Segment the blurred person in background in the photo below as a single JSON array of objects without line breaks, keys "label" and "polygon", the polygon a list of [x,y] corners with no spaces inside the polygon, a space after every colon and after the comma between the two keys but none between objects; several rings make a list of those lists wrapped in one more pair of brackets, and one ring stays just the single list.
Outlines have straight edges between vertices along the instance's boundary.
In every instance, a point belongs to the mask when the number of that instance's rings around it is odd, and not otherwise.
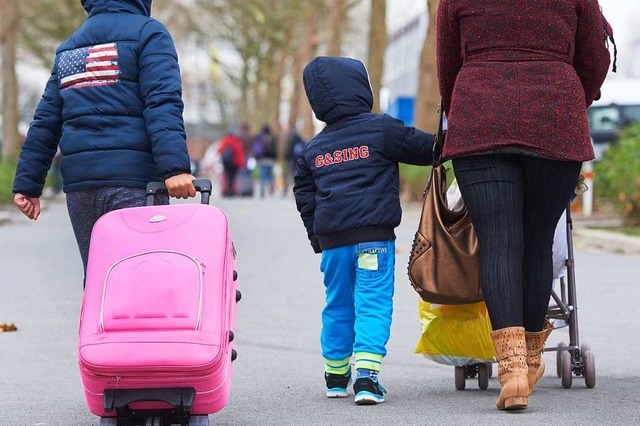
[{"label": "blurred person in background", "polygon": [[258,163],[259,175],[260,197],[264,198],[267,191],[273,196],[275,186],[273,170],[277,156],[277,141],[275,135],[273,134],[269,125],[264,125],[260,133],[254,139],[252,153]]},{"label": "blurred person in background", "polygon": [[246,163],[245,154],[242,141],[230,131],[223,138],[218,146],[218,152],[223,168],[224,176],[224,180],[222,184],[222,196],[236,196],[236,177],[239,170],[244,170]]},{"label": "blurred person in background", "polygon": [[306,145],[306,142],[298,132],[295,127],[291,127],[287,132],[286,141],[286,149],[284,159],[284,175],[283,196],[291,195],[290,189],[295,175],[297,158],[302,154]]},{"label": "blurred person in background", "polygon": [[253,141],[253,136],[252,136],[249,124],[245,122],[241,124],[236,134],[237,138],[242,142],[244,152],[246,159],[252,155]]}]

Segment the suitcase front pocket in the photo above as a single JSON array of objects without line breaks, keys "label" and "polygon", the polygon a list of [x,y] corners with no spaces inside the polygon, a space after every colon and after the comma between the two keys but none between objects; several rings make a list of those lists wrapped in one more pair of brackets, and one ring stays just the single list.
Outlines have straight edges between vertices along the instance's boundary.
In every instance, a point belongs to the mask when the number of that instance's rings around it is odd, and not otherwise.
[{"label": "suitcase front pocket", "polygon": [[133,255],[120,260],[110,267],[105,277],[100,315],[100,327],[102,331],[148,331],[171,330],[197,330],[200,325],[202,306],[204,265],[199,259],[181,252],[165,250],[154,250]]}]

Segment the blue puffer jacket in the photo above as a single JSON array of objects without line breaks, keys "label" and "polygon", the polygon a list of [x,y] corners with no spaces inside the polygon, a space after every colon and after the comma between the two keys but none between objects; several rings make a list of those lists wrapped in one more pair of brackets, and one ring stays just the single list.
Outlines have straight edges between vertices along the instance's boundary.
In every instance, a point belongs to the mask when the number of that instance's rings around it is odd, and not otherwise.
[{"label": "blue puffer jacket", "polygon": [[151,0],[83,0],[82,4],[88,13],[88,19],[57,50],[52,73],[36,111],[21,152],[13,188],[13,192],[35,197],[40,197],[48,169],[59,145],[63,155],[62,171],[65,191],[108,186],[145,187],[148,182],[162,180],[177,174],[190,172],[182,113],[181,82],[177,56],[172,39],[164,26],[150,17]]},{"label": "blue puffer jacket", "polygon": [[373,97],[366,69],[360,61],[348,58],[318,57],[308,64],[302,73],[307,96],[317,118],[327,123],[326,127],[308,143],[302,155],[298,158],[294,189],[296,202],[314,251],[369,241],[395,240],[394,228],[400,224],[401,210],[399,199],[399,175],[398,162],[419,165],[432,165],[433,136],[411,127],[388,115],[372,114]]}]

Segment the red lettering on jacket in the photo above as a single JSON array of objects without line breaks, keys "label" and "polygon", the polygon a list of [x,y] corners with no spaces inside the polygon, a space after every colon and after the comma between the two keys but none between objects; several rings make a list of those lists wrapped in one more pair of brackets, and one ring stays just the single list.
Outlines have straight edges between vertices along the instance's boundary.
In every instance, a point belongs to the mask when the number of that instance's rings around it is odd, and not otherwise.
[{"label": "red lettering on jacket", "polygon": [[348,148],[348,153],[349,153],[348,157],[348,161],[350,161],[357,160],[359,157],[359,148],[357,147],[355,148]]},{"label": "red lettering on jacket", "polygon": [[333,158],[331,154],[327,153],[326,155],[325,153],[324,159],[325,165],[330,165],[334,164]]},{"label": "red lettering on jacket", "polygon": [[370,155],[369,148],[366,144],[361,146],[352,148],[346,148],[341,150],[337,150],[332,153],[328,153],[319,155],[315,158],[315,166],[319,168],[345,162],[368,158]]}]

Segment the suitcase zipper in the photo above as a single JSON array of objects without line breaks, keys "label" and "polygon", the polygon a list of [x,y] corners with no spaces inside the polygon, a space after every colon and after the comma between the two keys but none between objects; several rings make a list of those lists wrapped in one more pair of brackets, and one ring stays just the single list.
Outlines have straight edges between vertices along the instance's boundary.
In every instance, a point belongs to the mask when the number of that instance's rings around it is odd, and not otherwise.
[{"label": "suitcase zipper", "polygon": [[[190,379],[190,382],[195,383],[202,381],[206,381],[211,380],[207,376],[217,371],[216,366],[210,367],[204,370],[196,372],[164,372],[156,370],[151,372],[141,369],[131,369],[131,372],[136,372],[138,373],[146,371],[147,374],[111,374],[98,368],[91,366],[92,370],[88,369],[85,365],[81,367],[83,375],[96,380],[106,379],[111,379],[115,378],[115,388],[119,389],[122,382],[126,381],[141,382],[145,385],[160,384],[166,383],[167,379]],[[230,365],[230,361],[224,370],[224,376],[227,375]],[[158,377],[148,373],[154,374],[159,373]]]},{"label": "suitcase zipper", "polygon": [[[82,368],[88,375],[96,377],[115,377],[117,381],[124,377],[138,377],[142,378],[149,377],[149,374],[157,374],[166,377],[196,377],[205,375],[216,371],[219,363],[214,361],[207,366],[198,371],[194,371],[191,369],[184,371],[162,371],[165,370],[175,370],[176,366],[162,367],[156,367],[152,369],[146,368],[128,368],[124,367],[118,368],[104,368],[85,362],[83,362]],[[127,374],[123,374],[121,370],[126,370]],[[145,374],[134,374],[136,373],[147,373]],[[117,373],[114,371],[120,371]]]},{"label": "suitcase zipper", "polygon": [[185,257],[193,261],[197,266],[199,273],[199,290],[198,312],[196,321],[195,330],[199,330],[201,322],[203,298],[203,279],[205,264],[198,258],[181,252],[169,250],[152,250],[150,251],[142,252],[124,258],[117,261],[111,265],[106,274],[103,286],[102,298],[100,314],[100,328],[101,332],[105,333],[104,322],[104,309],[107,286],[109,277],[114,268],[125,261],[135,258],[151,254],[158,254],[162,253],[169,254],[174,254]]},{"label": "suitcase zipper", "polygon": [[[149,378],[156,374],[162,377],[200,377],[215,371],[217,367],[211,367],[198,371],[187,371],[183,372],[173,371],[164,371],[156,369],[151,370],[147,369],[127,369],[127,374],[122,373],[116,374],[106,369],[102,369],[86,364],[89,368],[85,366],[84,369],[87,374],[94,377],[103,377],[116,378],[116,383],[118,383],[121,378]],[[134,373],[148,373],[146,374],[128,374],[129,372]]]}]

